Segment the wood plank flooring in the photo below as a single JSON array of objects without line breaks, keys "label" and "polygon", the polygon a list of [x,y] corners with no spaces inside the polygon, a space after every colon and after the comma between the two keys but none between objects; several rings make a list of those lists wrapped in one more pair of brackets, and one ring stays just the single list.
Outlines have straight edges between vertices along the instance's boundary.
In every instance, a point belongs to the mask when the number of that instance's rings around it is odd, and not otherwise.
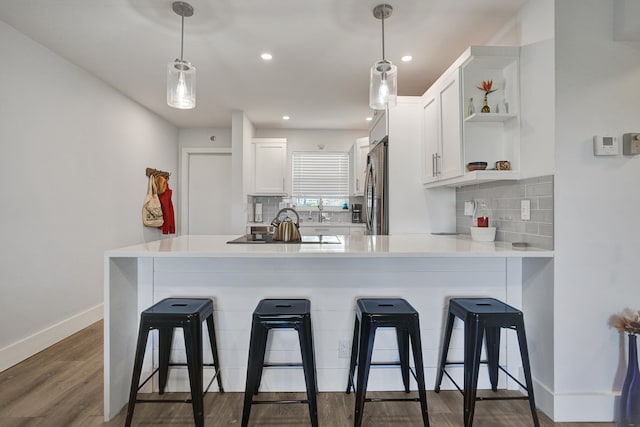
[{"label": "wood plank flooring", "polygon": [[[0,374],[0,427],[32,426],[61,427],[122,426],[126,415],[124,410],[108,423],[103,423],[103,322],[98,322]],[[474,427],[528,427],[533,425],[527,401],[478,401],[474,423]],[[363,427],[422,426],[419,404],[411,402],[366,403]],[[133,426],[193,426],[191,404],[136,404]],[[241,424],[243,393],[209,393],[205,399],[205,422],[208,427],[227,427]],[[273,427],[310,425],[306,405],[253,405],[250,426]],[[431,427],[462,427],[462,397],[458,391],[444,391],[439,394],[428,392],[428,404]],[[320,393],[319,398],[319,422],[322,427],[347,427],[353,424],[353,394],[337,393]],[[615,423],[554,423],[543,414],[539,413],[542,427],[558,426],[567,427],[613,427]],[[278,394],[266,393],[260,397],[277,398]],[[166,398],[176,398],[175,393]]]}]

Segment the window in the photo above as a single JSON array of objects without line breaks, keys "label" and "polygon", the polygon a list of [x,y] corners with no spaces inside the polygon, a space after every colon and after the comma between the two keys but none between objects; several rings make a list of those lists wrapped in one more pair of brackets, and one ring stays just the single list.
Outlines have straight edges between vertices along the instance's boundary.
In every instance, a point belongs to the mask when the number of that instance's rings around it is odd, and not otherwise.
[{"label": "window", "polygon": [[319,206],[321,200],[324,207],[336,207],[341,208],[349,203],[349,154],[340,152],[324,152],[320,153],[294,152],[292,156],[292,194],[296,206],[314,207]]}]

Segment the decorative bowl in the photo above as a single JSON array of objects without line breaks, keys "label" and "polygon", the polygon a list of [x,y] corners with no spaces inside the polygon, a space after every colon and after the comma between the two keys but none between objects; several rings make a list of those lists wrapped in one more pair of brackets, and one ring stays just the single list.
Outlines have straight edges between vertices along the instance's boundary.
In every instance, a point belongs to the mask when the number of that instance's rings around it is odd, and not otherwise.
[{"label": "decorative bowl", "polygon": [[468,171],[483,170],[485,170],[487,166],[487,162],[471,162],[466,165]]},{"label": "decorative bowl", "polygon": [[493,242],[495,239],[496,227],[478,227],[470,226],[472,241],[489,242]]}]

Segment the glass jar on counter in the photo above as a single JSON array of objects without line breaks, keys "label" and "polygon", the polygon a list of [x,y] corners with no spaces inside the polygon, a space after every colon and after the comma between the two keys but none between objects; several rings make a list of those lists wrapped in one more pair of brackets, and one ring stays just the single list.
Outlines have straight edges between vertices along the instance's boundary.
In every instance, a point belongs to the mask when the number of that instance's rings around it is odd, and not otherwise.
[{"label": "glass jar on counter", "polygon": [[473,226],[482,227],[490,227],[490,219],[492,215],[491,210],[487,201],[480,199],[475,201],[475,206],[473,218]]}]

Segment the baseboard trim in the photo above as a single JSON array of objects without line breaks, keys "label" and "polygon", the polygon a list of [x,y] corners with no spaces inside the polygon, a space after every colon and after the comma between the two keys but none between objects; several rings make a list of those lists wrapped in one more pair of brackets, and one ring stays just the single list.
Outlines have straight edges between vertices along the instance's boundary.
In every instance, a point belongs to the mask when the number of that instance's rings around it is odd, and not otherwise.
[{"label": "baseboard trim", "polygon": [[101,303],[80,313],[53,325],[6,347],[0,349],[0,372],[1,372],[28,358],[50,346],[73,334],[103,318],[104,314],[103,304]]}]

